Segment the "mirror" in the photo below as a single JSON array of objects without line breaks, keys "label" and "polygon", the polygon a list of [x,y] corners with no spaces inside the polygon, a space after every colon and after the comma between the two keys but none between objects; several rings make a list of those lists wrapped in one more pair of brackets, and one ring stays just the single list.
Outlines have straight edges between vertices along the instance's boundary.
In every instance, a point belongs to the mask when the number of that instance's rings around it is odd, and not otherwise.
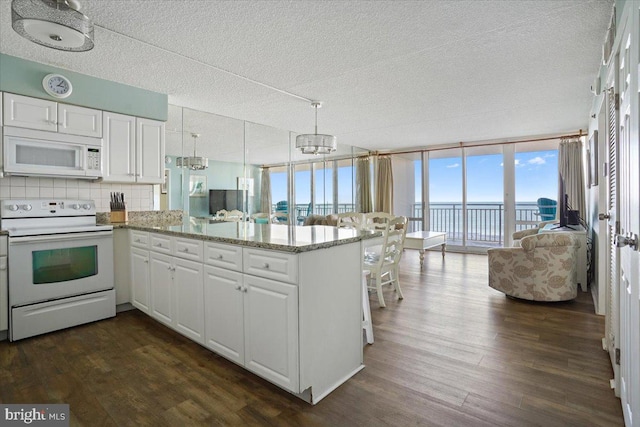
[{"label": "mirror", "polygon": [[[154,186],[155,204],[156,209],[182,209],[189,217],[210,218],[215,211],[233,205],[250,215],[259,212],[280,212],[280,220],[296,224],[312,213],[329,213],[335,210],[334,202],[339,202],[338,211],[353,210],[354,183],[352,161],[354,156],[366,154],[367,151],[339,143],[337,152],[323,156],[305,155],[295,149],[295,138],[297,134],[286,130],[173,105],[169,105],[169,115],[166,127],[165,185]],[[208,167],[204,169],[192,169],[178,165],[190,157],[208,157]],[[341,178],[335,198],[331,190],[334,177],[334,168]],[[311,181],[312,169],[314,177],[314,200],[315,210],[311,210]],[[295,198],[296,204],[289,209],[284,207],[287,201]],[[263,182],[264,174],[269,174],[269,180]],[[209,198],[211,189],[216,197]]]}]

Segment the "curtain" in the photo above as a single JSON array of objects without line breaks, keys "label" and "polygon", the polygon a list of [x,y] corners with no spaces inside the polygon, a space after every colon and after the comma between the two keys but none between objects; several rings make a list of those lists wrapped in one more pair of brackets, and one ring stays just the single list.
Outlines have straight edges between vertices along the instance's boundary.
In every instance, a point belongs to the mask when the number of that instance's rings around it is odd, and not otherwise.
[{"label": "curtain", "polygon": [[367,213],[372,211],[371,187],[370,176],[370,162],[368,157],[356,159],[356,212]]},{"label": "curtain", "polygon": [[270,172],[269,168],[262,168],[261,185],[261,195],[260,212],[267,213],[271,213],[272,206],[271,193]]},{"label": "curtain", "polygon": [[563,138],[560,143],[559,150],[559,158],[558,162],[559,172],[563,177],[565,185],[565,189],[571,209],[578,210],[580,218],[585,218],[586,214],[585,195],[585,186],[583,168],[583,161],[582,142],[577,138]]},{"label": "curtain", "polygon": [[376,176],[375,193],[376,191],[375,204],[375,210],[378,212],[385,212],[393,215],[393,185],[392,162],[390,156],[380,156],[378,159],[378,172]]}]

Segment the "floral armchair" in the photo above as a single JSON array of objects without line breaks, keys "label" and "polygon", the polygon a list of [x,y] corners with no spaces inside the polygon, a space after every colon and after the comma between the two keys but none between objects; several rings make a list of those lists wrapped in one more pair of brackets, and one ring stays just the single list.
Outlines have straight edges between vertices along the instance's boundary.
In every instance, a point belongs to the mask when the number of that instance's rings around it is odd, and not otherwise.
[{"label": "floral armchair", "polygon": [[576,281],[579,241],[572,233],[558,232],[525,236],[520,242],[520,247],[490,249],[488,253],[489,271],[489,286],[504,293],[509,296],[528,300],[541,301],[561,301],[574,299],[577,295],[577,285]]}]

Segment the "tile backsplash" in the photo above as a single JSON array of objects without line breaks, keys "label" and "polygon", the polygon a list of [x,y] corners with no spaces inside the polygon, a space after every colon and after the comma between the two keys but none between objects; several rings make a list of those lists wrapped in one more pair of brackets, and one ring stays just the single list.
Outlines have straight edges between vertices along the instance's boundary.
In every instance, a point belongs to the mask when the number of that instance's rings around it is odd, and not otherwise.
[{"label": "tile backsplash", "polygon": [[109,212],[110,192],[124,192],[128,211],[147,211],[153,209],[153,186],[148,184],[141,185],[129,184],[111,184],[84,180],[53,178],[19,177],[0,177],[0,199],[48,198],[86,199],[95,201],[98,212]]}]

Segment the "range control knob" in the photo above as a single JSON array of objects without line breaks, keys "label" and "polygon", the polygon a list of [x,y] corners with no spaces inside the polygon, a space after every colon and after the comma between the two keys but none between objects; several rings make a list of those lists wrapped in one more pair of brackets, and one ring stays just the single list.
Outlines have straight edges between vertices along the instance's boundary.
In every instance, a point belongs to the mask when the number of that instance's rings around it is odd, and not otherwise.
[{"label": "range control knob", "polygon": [[80,205],[78,204],[72,204],[71,207],[72,209],[76,210],[80,209]]},{"label": "range control knob", "polygon": [[22,205],[21,208],[26,211],[28,211],[32,210],[32,206],[29,204],[24,204],[26,205]]},{"label": "range control knob", "polygon": [[8,205],[8,209],[11,211],[17,211],[19,209],[18,205],[14,204],[10,204],[12,205]]},{"label": "range control knob", "polygon": [[91,209],[91,205],[89,204],[84,204],[83,203],[82,208],[87,210]]}]

